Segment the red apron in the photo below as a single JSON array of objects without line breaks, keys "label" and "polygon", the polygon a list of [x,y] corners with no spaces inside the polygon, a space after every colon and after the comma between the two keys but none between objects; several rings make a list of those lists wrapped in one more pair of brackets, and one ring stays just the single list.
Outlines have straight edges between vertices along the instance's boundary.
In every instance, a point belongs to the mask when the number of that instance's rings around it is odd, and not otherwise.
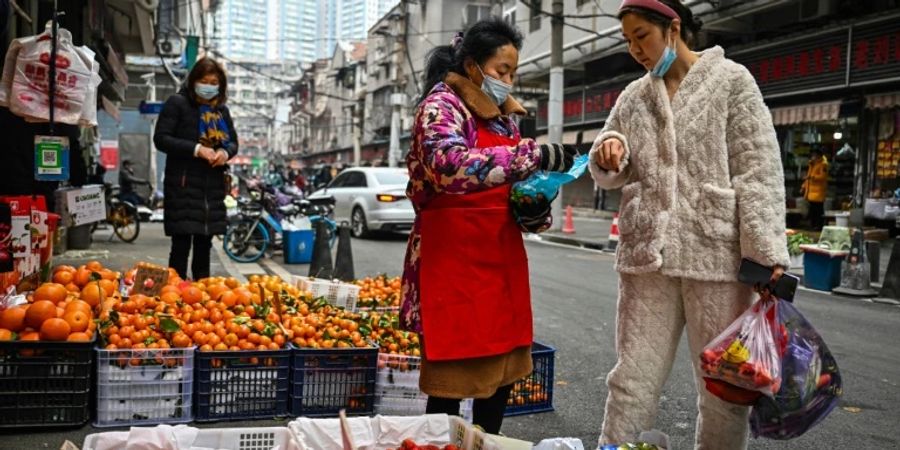
[{"label": "red apron", "polygon": [[[420,215],[420,260],[419,291],[422,323],[428,359],[434,361],[463,359],[499,355],[532,343],[532,317],[527,258],[522,235],[509,209],[510,183],[493,188],[467,194],[440,194],[425,206]],[[483,148],[501,145],[517,145],[519,140],[492,133],[483,122],[478,121],[476,147]]]}]

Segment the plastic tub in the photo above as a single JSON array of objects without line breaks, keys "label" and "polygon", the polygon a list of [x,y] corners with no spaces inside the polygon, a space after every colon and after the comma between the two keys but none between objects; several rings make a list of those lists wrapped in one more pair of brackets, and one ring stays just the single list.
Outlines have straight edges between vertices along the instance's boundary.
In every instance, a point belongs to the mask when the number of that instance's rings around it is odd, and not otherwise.
[{"label": "plastic tub", "polygon": [[296,231],[285,231],[283,235],[284,261],[287,264],[307,264],[311,262],[313,253],[314,246],[315,234],[313,230],[298,230]]}]

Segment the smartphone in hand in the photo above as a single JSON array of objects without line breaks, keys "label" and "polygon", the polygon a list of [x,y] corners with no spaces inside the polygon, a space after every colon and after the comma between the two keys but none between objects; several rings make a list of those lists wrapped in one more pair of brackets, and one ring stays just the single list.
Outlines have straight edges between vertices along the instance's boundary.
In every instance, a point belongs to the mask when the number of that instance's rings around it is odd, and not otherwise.
[{"label": "smartphone in hand", "polygon": [[[746,258],[743,258],[741,264],[738,276],[740,282],[754,286],[759,285],[770,285],[773,269]],[[792,275],[785,273],[776,283],[773,288],[773,294],[780,299],[792,302],[799,283],[799,279]]]}]

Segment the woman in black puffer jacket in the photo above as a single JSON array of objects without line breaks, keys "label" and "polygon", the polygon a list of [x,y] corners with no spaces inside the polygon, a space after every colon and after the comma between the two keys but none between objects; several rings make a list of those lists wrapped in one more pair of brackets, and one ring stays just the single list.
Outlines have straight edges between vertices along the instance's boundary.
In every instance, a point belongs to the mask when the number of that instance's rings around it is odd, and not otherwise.
[{"label": "woman in black puffer jacket", "polygon": [[169,266],[175,269],[181,277],[187,279],[188,254],[193,246],[193,256],[191,275],[194,280],[208,277],[210,270],[210,253],[212,236],[225,233],[226,227],[226,211],[224,200],[227,191],[225,178],[226,162],[238,153],[238,138],[228,109],[225,105],[227,88],[225,71],[213,59],[205,58],[197,62],[190,73],[185,88],[166,101],[158,119],[153,141],[159,150],[167,154],[164,188],[165,198],[165,234],[172,237]]}]

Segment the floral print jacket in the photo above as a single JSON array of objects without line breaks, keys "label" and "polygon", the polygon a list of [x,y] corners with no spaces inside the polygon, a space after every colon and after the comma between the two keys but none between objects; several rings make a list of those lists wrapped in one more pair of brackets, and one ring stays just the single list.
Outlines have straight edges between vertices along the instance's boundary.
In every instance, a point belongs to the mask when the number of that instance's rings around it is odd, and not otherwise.
[{"label": "floral print jacket", "polygon": [[404,267],[402,290],[401,326],[408,331],[422,332],[419,299],[420,212],[438,194],[460,195],[478,191],[525,179],[540,167],[540,148],[532,139],[521,139],[516,146],[476,148],[477,120],[483,120],[493,132],[511,137],[518,136],[518,128],[510,114],[526,114],[520,104],[510,97],[499,108],[474,83],[460,75],[451,72],[443,82],[436,84],[418,108],[413,127],[411,148],[406,160],[410,177],[407,193],[418,215],[409,238]]}]

